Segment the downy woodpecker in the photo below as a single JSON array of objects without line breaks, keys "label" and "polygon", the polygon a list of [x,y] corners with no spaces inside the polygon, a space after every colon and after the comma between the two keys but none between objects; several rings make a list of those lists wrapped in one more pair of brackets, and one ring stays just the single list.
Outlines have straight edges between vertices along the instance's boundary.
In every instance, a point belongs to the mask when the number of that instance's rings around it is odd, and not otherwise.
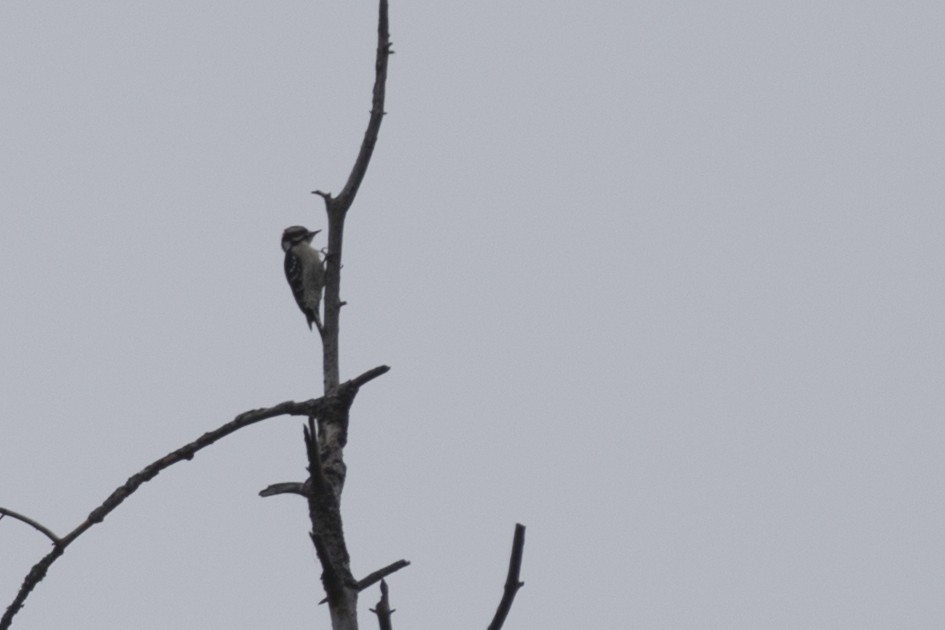
[{"label": "downy woodpecker", "polygon": [[281,243],[283,250],[286,254],[284,264],[286,277],[298,306],[306,317],[310,330],[313,321],[321,331],[321,323],[319,309],[324,281],[324,268],[319,252],[309,245],[313,238],[321,230],[311,231],[302,226],[292,226],[284,230]]}]

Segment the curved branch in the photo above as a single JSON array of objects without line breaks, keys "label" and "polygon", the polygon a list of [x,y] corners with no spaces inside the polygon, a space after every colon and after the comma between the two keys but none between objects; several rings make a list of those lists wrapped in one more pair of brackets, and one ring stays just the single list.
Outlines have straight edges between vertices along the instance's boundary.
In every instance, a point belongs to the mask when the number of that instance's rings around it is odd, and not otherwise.
[{"label": "curved branch", "polygon": [[[143,484],[152,479],[165,469],[179,462],[192,459],[196,453],[228,435],[248,426],[269,418],[285,415],[313,417],[319,415],[326,407],[338,404],[328,396],[301,402],[287,401],[271,407],[247,411],[236,416],[233,420],[185,445],[157,460],[129,478],[123,485],[114,490],[102,504],[93,510],[85,520],[65,536],[59,539],[54,549],[34,566],[24,580],[18,593],[0,620],[0,630],[8,630],[14,617],[24,604],[30,593],[44,577],[51,564],[63,554],[66,547],[94,525],[100,522]],[[335,395],[344,397],[349,405],[361,385],[390,370],[387,366],[379,366],[342,385]]]},{"label": "curved branch", "polygon": [[393,53],[390,42],[387,0],[379,0],[378,38],[375,68],[375,81],[373,89],[372,106],[369,122],[355,163],[344,187],[337,197],[337,202],[346,211],[353,201],[365,174],[376,144],[384,112],[385,91],[389,56]]},{"label": "curved branch", "polygon": [[351,379],[344,384],[345,387],[353,388],[355,394],[360,387],[388,372],[391,368],[385,364],[371,369],[354,378]]},{"label": "curved branch", "polygon": [[155,461],[128,479],[123,485],[118,488],[77,527],[59,540],[54,550],[42,559],[30,570],[13,601],[7,608],[0,622],[0,630],[8,630],[15,615],[21,609],[30,593],[45,576],[48,569],[56,559],[62,555],[68,545],[94,525],[99,523],[142,485],[170,466],[181,461],[192,459],[196,452],[212,444],[218,440],[240,429],[265,419],[285,414],[294,415],[308,415],[313,407],[319,405],[321,398],[301,403],[285,402],[270,408],[247,411],[237,416],[234,420]]},{"label": "curved branch", "polygon": [[0,507],[0,519],[7,516],[20,521],[30,526],[43,534],[55,544],[59,544],[62,540],[52,532],[52,531],[36,521],[14,511]]},{"label": "curved branch", "polygon": [[266,419],[283,415],[309,415],[316,412],[323,404],[323,398],[301,402],[287,401],[272,407],[252,410],[240,414],[231,421],[212,431],[205,433],[194,441],[179,448],[150,464],[127,480],[123,485],[118,488],[98,507],[91,512],[86,520],[62,539],[63,545],[67,545],[95,524],[102,522],[107,515],[115,509],[144,483],[152,479],[165,469],[179,462],[191,460],[197,452],[211,445],[217,441],[241,429]]}]

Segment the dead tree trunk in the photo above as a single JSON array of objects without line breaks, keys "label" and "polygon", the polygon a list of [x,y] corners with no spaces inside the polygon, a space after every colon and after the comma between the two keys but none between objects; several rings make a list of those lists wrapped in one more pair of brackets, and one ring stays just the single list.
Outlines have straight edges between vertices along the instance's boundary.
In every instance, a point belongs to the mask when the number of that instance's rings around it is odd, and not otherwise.
[{"label": "dead tree trunk", "polygon": [[357,158],[342,191],[336,196],[320,191],[315,191],[325,202],[328,226],[328,249],[326,257],[324,323],[320,332],[323,354],[323,384],[325,398],[331,402],[316,416],[317,426],[313,423],[305,430],[310,476],[306,483],[312,528],[311,535],[322,569],[322,580],[326,591],[333,630],[357,630],[358,584],[351,573],[350,558],[345,541],[340,510],[340,502],[346,474],[343,452],[347,439],[350,406],[354,396],[343,396],[338,390],[340,379],[339,350],[339,327],[341,306],[340,289],[345,219],[363,180],[375,146],[383,117],[388,60],[392,53],[389,34],[387,0],[380,0],[374,86],[370,117]]},{"label": "dead tree trunk", "polygon": [[[281,415],[308,416],[308,422],[303,431],[309,475],[306,481],[273,484],[259,493],[263,496],[295,494],[306,497],[312,528],[310,534],[320,566],[333,630],[358,630],[357,605],[359,592],[380,581],[382,597],[375,610],[381,630],[392,628],[387,583],[382,579],[410,563],[400,560],[359,580],[353,577],[343,529],[340,506],[346,475],[344,454],[347,438],[350,409],[360,387],[389,370],[387,366],[379,366],[345,382],[340,381],[339,348],[340,313],[342,305],[340,287],[345,219],[366,173],[383,119],[388,60],[392,53],[388,25],[388,0],[379,0],[378,34],[372,106],[368,123],[357,158],[342,190],[337,196],[318,190],[313,192],[324,199],[328,226],[328,249],[325,259],[324,316],[318,330],[322,346],[323,396],[303,402],[286,401],[272,407],[245,411],[231,421],[151,463],[116,489],[73,530],[61,538],[48,528],[20,513],[0,507],[0,519],[6,517],[27,524],[51,540],[54,549],[36,563],[25,578],[20,589],[0,620],[0,630],[7,630],[30,594],[69,546],[90,528],[100,523],[143,484],[174,464],[192,459],[196,453],[246,426]],[[524,526],[516,525],[510,564],[503,596],[489,628],[495,630],[502,627],[517,591],[523,584],[519,579],[524,541]]]}]

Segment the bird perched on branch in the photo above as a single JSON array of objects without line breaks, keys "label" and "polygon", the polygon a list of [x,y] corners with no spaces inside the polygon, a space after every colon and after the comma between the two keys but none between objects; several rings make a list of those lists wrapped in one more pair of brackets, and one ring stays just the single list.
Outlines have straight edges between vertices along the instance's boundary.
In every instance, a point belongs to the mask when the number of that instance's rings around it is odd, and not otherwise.
[{"label": "bird perched on branch", "polygon": [[298,306],[305,316],[311,330],[313,321],[320,332],[322,329],[319,311],[324,281],[324,266],[319,252],[311,246],[311,241],[320,230],[310,231],[302,226],[292,226],[284,230],[281,243],[283,250],[286,254],[284,264],[286,277]]}]

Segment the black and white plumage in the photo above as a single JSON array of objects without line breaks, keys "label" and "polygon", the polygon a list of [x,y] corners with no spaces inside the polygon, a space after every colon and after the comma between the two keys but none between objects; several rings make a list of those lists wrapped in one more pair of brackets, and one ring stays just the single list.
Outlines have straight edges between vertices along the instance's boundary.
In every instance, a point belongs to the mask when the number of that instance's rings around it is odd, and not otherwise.
[{"label": "black and white plumage", "polygon": [[320,254],[310,244],[314,236],[321,230],[311,231],[302,226],[293,226],[285,229],[282,236],[282,248],[286,255],[284,264],[286,277],[298,306],[305,316],[311,330],[313,321],[321,331],[321,321],[319,311],[324,281],[324,267]]}]

